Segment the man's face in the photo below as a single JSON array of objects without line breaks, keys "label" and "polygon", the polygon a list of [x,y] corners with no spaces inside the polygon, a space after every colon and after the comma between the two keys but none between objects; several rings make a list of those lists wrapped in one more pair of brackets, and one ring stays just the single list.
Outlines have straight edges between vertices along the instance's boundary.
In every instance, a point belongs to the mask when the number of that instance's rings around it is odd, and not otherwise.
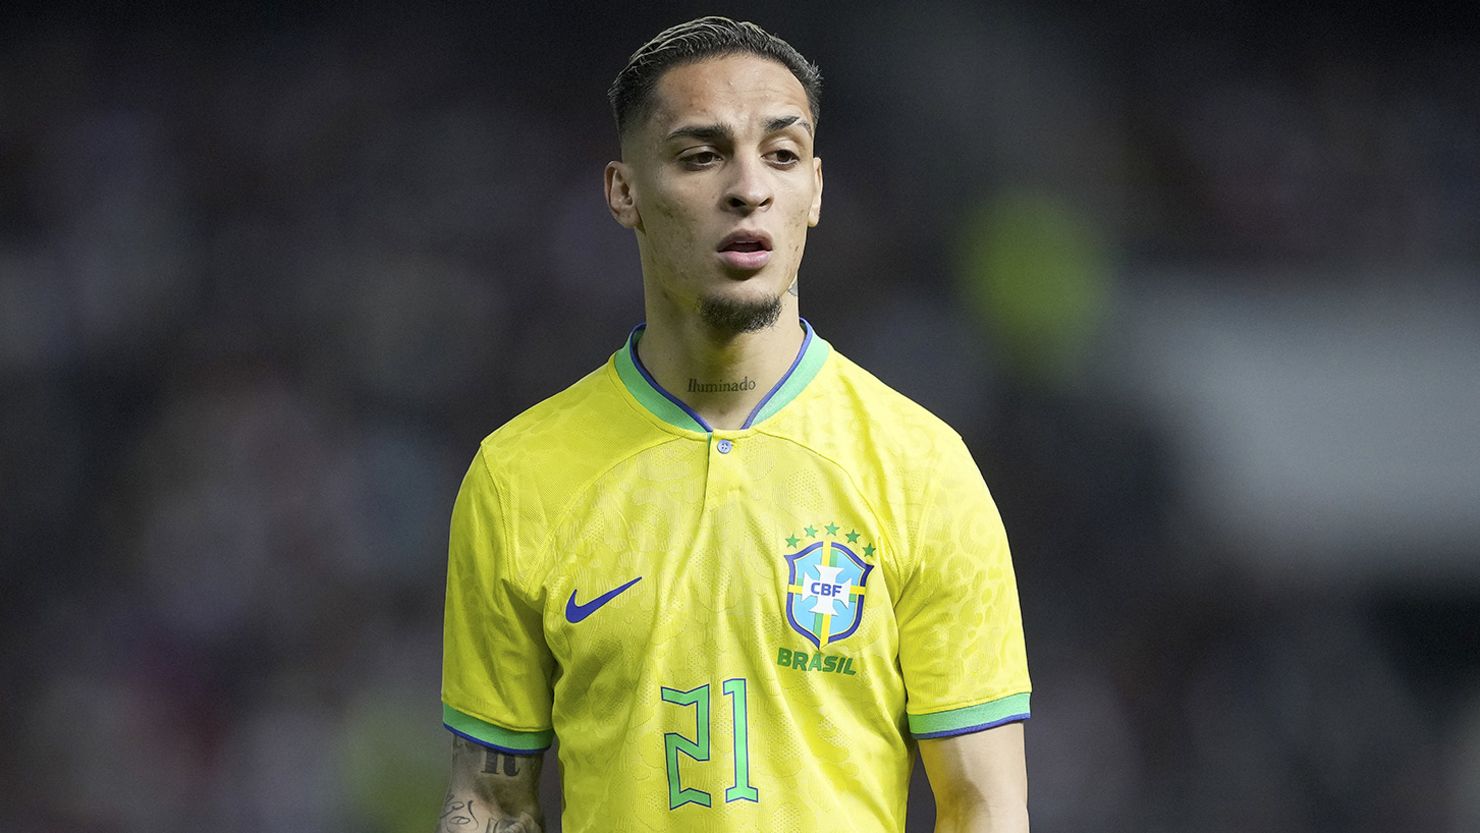
[{"label": "man's face", "polygon": [[780,62],[742,53],[675,67],[660,76],[649,118],[630,131],[623,144],[624,161],[607,167],[607,197],[617,221],[637,231],[647,292],[680,309],[699,310],[711,324],[723,328],[726,310],[740,312],[775,305],[795,279],[804,249],[806,230],[818,222],[822,188],[821,161],[813,155],[813,124],[806,93],[794,75]]}]

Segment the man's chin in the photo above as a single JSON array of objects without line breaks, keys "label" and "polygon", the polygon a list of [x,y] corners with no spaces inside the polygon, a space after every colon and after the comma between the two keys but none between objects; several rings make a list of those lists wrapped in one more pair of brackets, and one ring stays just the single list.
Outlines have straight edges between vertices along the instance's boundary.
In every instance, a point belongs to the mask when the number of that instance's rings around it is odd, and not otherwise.
[{"label": "man's chin", "polygon": [[709,327],[721,333],[738,334],[760,331],[771,327],[778,320],[782,307],[781,295],[766,297],[735,297],[718,293],[700,299],[698,309],[699,316]]}]

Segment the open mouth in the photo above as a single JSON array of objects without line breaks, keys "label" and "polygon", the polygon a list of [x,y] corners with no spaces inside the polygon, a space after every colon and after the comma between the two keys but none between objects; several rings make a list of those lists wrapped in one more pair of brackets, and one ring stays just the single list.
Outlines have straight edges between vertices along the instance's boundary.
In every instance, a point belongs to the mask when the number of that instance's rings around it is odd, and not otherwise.
[{"label": "open mouth", "polygon": [[747,274],[756,272],[766,266],[771,256],[771,240],[764,232],[736,232],[726,237],[718,246],[718,254],[722,262],[734,273]]},{"label": "open mouth", "polygon": [[765,246],[758,241],[736,241],[724,247],[721,251],[751,252],[767,250]]},{"label": "open mouth", "polygon": [[724,238],[718,247],[719,252],[753,253],[772,250],[771,240],[768,234],[758,231],[737,231]]}]

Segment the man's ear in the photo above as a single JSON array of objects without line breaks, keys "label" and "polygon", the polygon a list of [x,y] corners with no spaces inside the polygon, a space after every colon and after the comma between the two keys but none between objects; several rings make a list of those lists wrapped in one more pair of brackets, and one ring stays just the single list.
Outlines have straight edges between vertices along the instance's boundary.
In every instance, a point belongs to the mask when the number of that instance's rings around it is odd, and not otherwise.
[{"label": "man's ear", "polygon": [[612,161],[605,167],[605,193],[609,210],[616,221],[624,227],[636,229],[640,227],[641,219],[636,205],[632,170],[626,163],[619,161]]},{"label": "man's ear", "polygon": [[809,211],[808,222],[809,227],[816,227],[820,220],[820,211],[823,187],[822,162],[819,156],[813,158],[816,189]]}]

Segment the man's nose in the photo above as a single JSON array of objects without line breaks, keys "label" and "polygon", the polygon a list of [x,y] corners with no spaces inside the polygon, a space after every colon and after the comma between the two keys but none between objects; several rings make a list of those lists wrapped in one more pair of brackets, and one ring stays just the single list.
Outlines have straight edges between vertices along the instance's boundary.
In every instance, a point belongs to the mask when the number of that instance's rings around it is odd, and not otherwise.
[{"label": "man's nose", "polygon": [[762,160],[756,159],[737,159],[732,168],[735,174],[725,194],[726,204],[729,208],[747,213],[770,206],[773,198],[772,184]]}]

